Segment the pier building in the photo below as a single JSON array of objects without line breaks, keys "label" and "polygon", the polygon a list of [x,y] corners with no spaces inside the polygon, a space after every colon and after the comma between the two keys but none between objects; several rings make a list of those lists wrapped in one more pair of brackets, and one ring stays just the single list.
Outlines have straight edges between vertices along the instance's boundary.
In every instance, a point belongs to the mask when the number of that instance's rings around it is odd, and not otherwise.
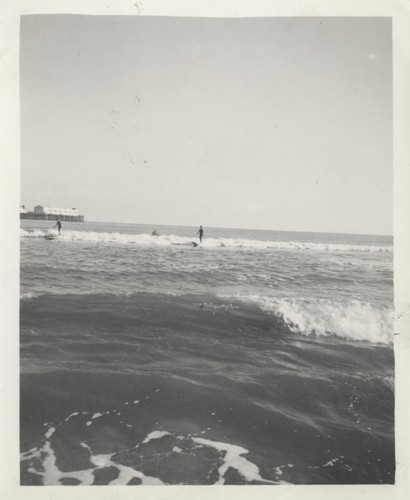
[{"label": "pier building", "polygon": [[59,219],[63,221],[72,222],[84,222],[84,216],[80,214],[79,210],[76,208],[60,208],[38,205],[34,207],[34,211],[27,211],[24,205],[20,205],[20,219],[45,220],[55,220]]}]

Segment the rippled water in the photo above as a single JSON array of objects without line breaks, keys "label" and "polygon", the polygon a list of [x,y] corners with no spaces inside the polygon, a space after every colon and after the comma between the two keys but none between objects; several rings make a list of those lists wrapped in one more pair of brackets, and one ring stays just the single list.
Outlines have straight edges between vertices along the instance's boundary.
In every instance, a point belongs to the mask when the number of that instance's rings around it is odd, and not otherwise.
[{"label": "rippled water", "polygon": [[393,308],[392,243],[389,237],[314,234],[265,231],[206,229],[204,243],[198,246],[195,228],[155,227],[161,236],[151,236],[154,227],[100,223],[64,224],[62,235],[49,241],[50,223],[39,221],[21,221],[21,442],[22,484],[255,484],[390,483],[394,481]]}]

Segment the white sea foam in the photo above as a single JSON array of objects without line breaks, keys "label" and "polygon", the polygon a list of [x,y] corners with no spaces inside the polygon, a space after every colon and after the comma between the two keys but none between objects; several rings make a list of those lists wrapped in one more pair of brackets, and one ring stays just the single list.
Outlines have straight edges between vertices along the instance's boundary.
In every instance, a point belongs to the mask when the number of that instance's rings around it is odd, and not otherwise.
[{"label": "white sea foam", "polygon": [[[117,453],[93,455],[89,446],[85,443],[80,443],[80,446],[89,450],[90,454],[90,462],[95,466],[89,469],[65,472],[59,469],[56,455],[50,440],[56,431],[56,427],[50,427],[45,434],[46,440],[42,448],[35,448],[27,452],[21,453],[20,457],[22,461],[36,459],[41,462],[41,467],[38,469],[32,466],[27,469],[30,473],[42,476],[44,485],[61,485],[64,479],[75,479],[82,485],[92,485],[95,479],[94,472],[99,469],[103,469],[109,467],[115,467],[118,471],[118,477],[108,484],[126,484],[134,478],[139,478],[144,485],[163,485],[164,483],[159,478],[147,476],[140,471],[113,461],[112,457]],[[71,414],[65,421],[66,421],[75,414]]]},{"label": "white sea foam", "polygon": [[[200,245],[205,248],[234,248],[288,250],[311,250],[331,252],[392,252],[392,246],[381,246],[327,243],[302,242],[294,241],[269,241],[250,239],[220,238],[208,238]],[[171,234],[167,235],[153,236],[149,234],[131,234],[111,232],[74,231],[66,230],[57,239],[61,241],[127,244],[132,244],[146,246],[184,246],[193,247],[192,243],[199,243],[194,237],[186,237]],[[39,238],[48,235],[58,235],[55,230],[42,231],[38,230],[28,231],[21,228],[20,233],[20,238]]]},{"label": "white sea foam", "polygon": [[380,344],[391,344],[393,340],[393,309],[389,307],[377,306],[373,304],[354,300],[336,302],[325,299],[313,298],[309,299],[297,298],[285,298],[263,297],[256,295],[252,296],[238,296],[239,300],[256,303],[264,311],[271,313],[280,318],[290,331],[306,335],[312,335],[325,336],[332,335],[342,338]]},{"label": "white sea foam", "polygon": [[241,455],[247,454],[248,450],[236,445],[228,444],[230,443],[217,442],[207,439],[194,437],[192,440],[197,443],[204,446],[212,447],[217,450],[225,453],[223,464],[218,468],[219,478],[215,484],[224,484],[225,480],[224,476],[229,468],[236,469],[242,477],[243,477],[248,481],[255,481],[274,484],[279,484],[276,482],[264,479],[260,476],[259,469],[256,465],[245,458]]},{"label": "white sea foam", "polygon": [[[163,485],[164,483],[159,479],[155,477],[147,476],[140,471],[113,461],[112,458],[115,454],[102,454],[90,456],[90,461],[95,467],[83,470],[65,472],[59,469],[56,456],[50,441],[46,441],[43,447],[30,455],[30,457],[24,456],[20,457],[24,460],[32,458],[37,458],[42,461],[42,470],[38,470],[33,467],[29,467],[28,471],[43,477],[43,484],[47,486],[61,485],[63,479],[75,479],[82,485],[92,485],[95,479],[94,473],[96,470],[111,467],[115,467],[119,473],[117,478],[108,483],[112,485],[125,485],[134,478],[140,479],[142,484],[149,485]],[[90,449],[87,444],[81,442],[81,446]]]},{"label": "white sea foam", "polygon": [[25,300],[35,298],[39,296],[39,294],[34,292],[24,292],[20,294],[20,299]]},{"label": "white sea foam", "polygon": [[169,433],[165,431],[154,431],[150,433],[146,436],[146,437],[142,442],[142,444],[148,443],[150,441],[155,439],[159,439],[167,435],[169,435]]},{"label": "white sea foam", "polygon": [[[28,471],[41,477],[44,485],[60,485],[67,481],[77,480],[80,485],[94,485],[96,471],[108,468],[113,468],[117,470],[118,476],[107,483],[111,485],[125,485],[135,478],[140,479],[143,485],[166,485],[160,478],[149,476],[134,468],[117,462],[114,458],[119,452],[94,454],[89,444],[82,442],[78,445],[88,450],[90,463],[94,466],[83,470],[63,471],[58,467],[58,458],[54,449],[52,439],[57,430],[66,422],[72,418],[78,416],[79,412],[73,412],[57,426],[49,428],[44,435],[45,441],[41,448],[32,448],[28,451],[20,454],[21,461],[31,461]],[[255,481],[267,484],[288,484],[283,481],[274,481],[263,478],[260,474],[259,467],[242,456],[249,451],[237,445],[196,437],[188,436],[173,436],[194,445],[194,448],[204,446],[213,448],[221,454],[222,465],[218,468],[219,477],[214,484],[225,484],[225,473],[230,469],[234,469],[245,479],[250,482]],[[170,432],[157,430],[149,433],[139,444],[145,444],[155,439],[160,439],[167,435],[172,436]],[[175,445],[170,449],[174,453],[183,454],[183,449]],[[90,421],[86,421],[85,425],[89,425]],[[93,415],[102,415],[102,413],[97,413]],[[169,452],[164,449],[165,454]]]},{"label": "white sea foam", "polygon": [[37,238],[46,236],[46,234],[50,234],[51,232],[52,231],[32,230],[28,230],[20,229],[20,237],[23,238]]},{"label": "white sea foam", "polygon": [[[133,291],[126,292],[117,290],[108,292],[104,291],[91,292],[86,290],[75,290],[76,294],[81,296],[88,297],[104,293],[118,297],[124,296],[125,297],[131,297],[135,296],[139,292]],[[155,291],[147,291],[146,293],[155,295],[158,294],[165,295],[163,296],[178,297],[184,295],[183,291],[169,290],[163,290],[159,291],[153,290]],[[40,297],[52,292],[22,292],[20,295],[20,300],[28,300]],[[53,291],[52,293],[55,295],[63,295],[65,291]]]}]

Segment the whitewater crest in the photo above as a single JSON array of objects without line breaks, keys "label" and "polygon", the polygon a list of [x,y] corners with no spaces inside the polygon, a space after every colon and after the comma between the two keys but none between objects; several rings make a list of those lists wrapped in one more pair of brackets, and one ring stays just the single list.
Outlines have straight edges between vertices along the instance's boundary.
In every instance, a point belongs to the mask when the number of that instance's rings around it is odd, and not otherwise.
[{"label": "whitewater crest", "polygon": [[20,299],[23,300],[27,300],[36,298],[40,296],[41,294],[34,292],[23,292],[21,293],[20,294]]},{"label": "whitewater crest", "polygon": [[291,332],[304,335],[331,336],[357,341],[364,341],[376,344],[391,344],[393,340],[393,318],[394,312],[392,307],[382,306],[356,300],[334,301],[318,298],[287,298],[265,297],[257,295],[247,296],[240,296],[231,297],[246,302],[256,303],[262,310],[279,318]]},{"label": "whitewater crest", "polygon": [[[145,246],[160,246],[164,247],[174,245],[194,247],[198,246],[198,240],[194,237],[187,237],[170,234],[155,236],[148,234],[132,234],[113,232],[69,231],[64,231],[59,237],[56,230],[40,231],[42,230],[30,230],[20,229],[20,238],[43,238],[51,236],[58,236],[59,241],[123,244],[127,245],[131,244]],[[221,238],[206,238],[200,246],[206,248],[231,248],[289,250],[311,250],[333,252],[392,252],[392,246],[380,246],[345,244],[304,242],[292,241],[268,241],[253,239]]]},{"label": "whitewater crest", "polygon": [[[42,485],[90,485],[97,484],[120,485],[134,484],[151,485],[184,484],[197,484],[202,479],[201,484],[225,484],[227,471],[234,470],[248,483],[265,484],[290,484],[283,481],[275,481],[262,477],[257,465],[245,458],[248,450],[242,447],[224,442],[219,442],[190,434],[186,435],[160,430],[152,430],[142,439],[134,439],[130,446],[122,450],[102,452],[100,447],[98,454],[93,451],[93,433],[106,429],[105,425],[113,425],[113,417],[122,416],[122,411],[101,411],[89,417],[90,412],[74,411],[61,422],[47,426],[42,445],[20,453],[20,460],[29,473],[41,478]],[[73,445],[71,452],[76,448],[79,454],[87,453],[88,467],[81,469],[75,461],[72,465],[73,470],[61,470],[59,466],[59,455],[64,452],[60,442],[67,438],[65,434],[71,426],[83,427],[83,434],[91,437]],[[135,426],[121,420],[117,425],[123,426],[130,433]],[[111,472],[103,483],[98,482],[107,471]],[[153,460],[157,472],[155,476],[147,472],[152,470]],[[192,475],[192,463],[201,473]],[[88,430],[93,425],[97,430]],[[205,473],[206,480],[202,477]],[[135,400],[133,405],[138,404]]]}]

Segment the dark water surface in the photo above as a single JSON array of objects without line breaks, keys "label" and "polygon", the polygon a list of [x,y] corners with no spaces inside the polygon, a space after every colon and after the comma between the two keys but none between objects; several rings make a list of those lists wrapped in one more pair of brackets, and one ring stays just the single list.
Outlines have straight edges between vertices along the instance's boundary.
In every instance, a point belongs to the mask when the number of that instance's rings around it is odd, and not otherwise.
[{"label": "dark water surface", "polygon": [[194,248],[195,230],[191,228],[162,228],[157,239],[146,226],[90,224],[66,224],[59,239],[45,240],[46,222],[24,221],[21,237],[21,485],[126,484],[373,484],[394,482],[394,363],[392,341],[392,262],[391,241],[385,237],[333,235],[206,229],[204,245]]}]

